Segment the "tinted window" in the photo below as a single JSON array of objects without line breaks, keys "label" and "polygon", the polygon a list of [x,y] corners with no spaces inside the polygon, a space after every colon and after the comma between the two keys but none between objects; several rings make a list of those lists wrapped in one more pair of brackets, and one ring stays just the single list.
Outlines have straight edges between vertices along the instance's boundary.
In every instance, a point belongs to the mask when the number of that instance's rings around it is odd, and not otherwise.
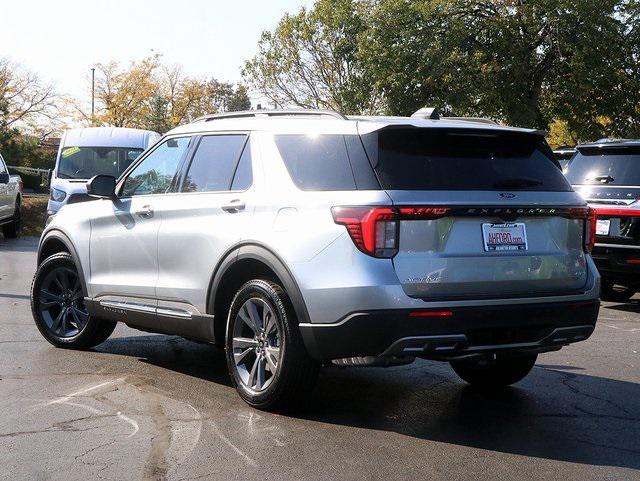
[{"label": "tinted window", "polygon": [[497,133],[492,131],[435,129],[390,129],[378,132],[377,157],[375,168],[383,188],[391,190],[520,190],[549,191],[570,191],[570,186],[553,158],[553,153],[543,139],[536,135],[513,133]]},{"label": "tinted window", "polygon": [[250,144],[251,143],[247,142],[237,167],[232,184],[231,190],[246,190],[252,185],[252,162]]},{"label": "tinted window", "polygon": [[600,184],[623,185],[640,185],[640,147],[635,148],[615,149],[612,148],[581,149],[568,166],[566,176],[572,184]]},{"label": "tinted window", "polygon": [[296,186],[303,190],[327,191],[332,190],[354,190],[356,186],[348,156],[345,141],[342,135],[320,135],[316,136],[302,135],[277,135],[275,138],[277,146],[290,175]]},{"label": "tinted window", "polygon": [[170,139],[162,143],[155,149],[138,165],[134,169],[128,176],[123,186],[122,196],[126,197],[138,195],[159,194],[168,192],[176,175],[178,167],[191,141],[191,137],[184,137]]},{"label": "tinted window", "polygon": [[194,155],[182,188],[182,192],[209,192],[229,190],[239,157],[247,138],[245,135],[218,135],[203,137],[200,142]]}]

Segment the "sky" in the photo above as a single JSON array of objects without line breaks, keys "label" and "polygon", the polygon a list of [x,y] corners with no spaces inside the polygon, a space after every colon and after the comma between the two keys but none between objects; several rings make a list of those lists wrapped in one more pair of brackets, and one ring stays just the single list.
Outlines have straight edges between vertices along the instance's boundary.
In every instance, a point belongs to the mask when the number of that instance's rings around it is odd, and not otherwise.
[{"label": "sky", "polygon": [[285,12],[295,13],[303,6],[313,6],[313,0],[126,0],[3,0],[0,9],[0,57],[6,57],[39,74],[42,80],[54,83],[59,93],[73,96],[84,102],[90,98],[90,68],[97,63],[105,63],[113,60],[123,63],[141,59],[155,53],[162,54],[163,62],[182,65],[185,75],[213,77],[221,81],[241,81],[240,69],[244,61],[254,55],[261,32],[273,29]]}]

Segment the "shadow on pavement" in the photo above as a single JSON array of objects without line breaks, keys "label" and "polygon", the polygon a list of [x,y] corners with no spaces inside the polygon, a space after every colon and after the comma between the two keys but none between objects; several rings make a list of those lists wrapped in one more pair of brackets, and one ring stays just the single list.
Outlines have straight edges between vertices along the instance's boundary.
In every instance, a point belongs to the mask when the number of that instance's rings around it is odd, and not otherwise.
[{"label": "shadow on pavement", "polygon": [[39,239],[38,237],[19,237],[16,239],[6,239],[0,233],[0,251],[9,252],[31,252],[35,253],[38,247]]},{"label": "shadow on pavement", "polygon": [[[527,379],[516,386],[492,391],[477,390],[460,382],[445,364],[417,360],[413,365],[385,369],[377,368],[323,369],[318,384],[311,397],[302,408],[288,416],[324,423],[374,430],[393,432],[421,439],[497,452],[584,464],[640,469],[640,384],[581,374],[578,367],[539,364]],[[162,336],[143,336],[111,339],[99,347],[102,352],[138,357],[143,362],[224,385],[230,386],[223,352],[208,346],[193,344],[176,337]]]}]

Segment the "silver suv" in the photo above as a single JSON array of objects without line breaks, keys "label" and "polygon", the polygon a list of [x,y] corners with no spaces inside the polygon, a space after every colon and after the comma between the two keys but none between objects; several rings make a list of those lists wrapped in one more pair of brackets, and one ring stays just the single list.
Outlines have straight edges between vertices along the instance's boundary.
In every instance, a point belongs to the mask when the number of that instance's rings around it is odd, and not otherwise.
[{"label": "silver suv", "polygon": [[541,132],[456,119],[365,117],[347,117],[328,111],[261,111],[206,117],[170,131],[117,178],[96,175],[88,184],[88,194],[100,199],[66,206],[51,220],[40,241],[37,272],[32,287],[32,311],[37,326],[48,341],[59,347],[88,348],[106,340],[118,321],[142,330],[176,335],[225,347],[230,376],[241,397],[252,406],[271,410],[292,403],[311,389],[321,364],[384,366],[412,362],[416,357],[448,361],[464,381],[494,387],[518,382],[533,368],[537,355],[590,337],[599,311],[599,276],[589,253],[594,237],[594,222],[582,198],[571,190]]}]

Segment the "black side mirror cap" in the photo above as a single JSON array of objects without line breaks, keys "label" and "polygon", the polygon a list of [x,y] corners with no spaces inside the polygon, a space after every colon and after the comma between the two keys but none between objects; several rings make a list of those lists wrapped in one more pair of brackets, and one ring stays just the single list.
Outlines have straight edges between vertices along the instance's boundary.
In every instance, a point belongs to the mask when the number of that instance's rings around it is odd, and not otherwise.
[{"label": "black side mirror cap", "polygon": [[90,197],[112,199],[116,197],[115,191],[116,185],[116,177],[105,175],[96,175],[87,182],[87,192]]},{"label": "black side mirror cap", "polygon": [[4,172],[2,173],[0,173],[0,184],[8,184],[10,177],[10,176],[8,173]]}]

